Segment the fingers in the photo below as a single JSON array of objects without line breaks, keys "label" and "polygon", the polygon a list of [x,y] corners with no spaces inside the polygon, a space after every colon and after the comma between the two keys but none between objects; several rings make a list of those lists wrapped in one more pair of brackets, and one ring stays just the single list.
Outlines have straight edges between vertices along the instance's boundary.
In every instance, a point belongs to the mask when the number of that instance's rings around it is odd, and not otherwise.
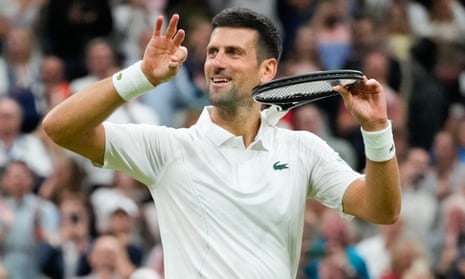
[{"label": "fingers", "polygon": [[380,84],[377,80],[373,79],[368,79],[365,75],[362,80],[353,86],[351,86],[345,87],[347,86],[340,85],[333,87],[334,90],[338,92],[343,96],[345,96],[349,94],[354,95],[364,96],[367,97],[370,95],[379,93],[382,89]]},{"label": "fingers", "polygon": [[182,46],[180,46],[177,51],[171,58],[169,65],[170,68],[178,68],[187,58],[188,52],[186,47]]},{"label": "fingers", "polygon": [[180,46],[184,40],[185,36],[185,31],[181,29],[179,30],[178,30],[173,39],[173,43],[177,46]]},{"label": "fingers", "polygon": [[160,37],[162,34],[163,20],[164,22],[163,16],[158,16],[157,20],[156,18],[154,33],[153,32],[153,37]]},{"label": "fingers", "polygon": [[[178,31],[177,26],[179,22],[179,16],[178,14],[174,14],[171,18],[165,32],[165,37],[169,39],[172,39],[174,43],[176,46],[180,46],[183,41],[185,37],[185,33],[184,30],[180,29]],[[155,37],[162,37],[163,35],[163,25],[164,19],[162,15],[158,16],[155,23],[155,27],[153,35]]]},{"label": "fingers", "polygon": [[165,36],[168,38],[173,38],[177,31],[177,27],[179,20],[179,15],[177,14],[173,14],[169,22],[168,26],[166,30]]}]

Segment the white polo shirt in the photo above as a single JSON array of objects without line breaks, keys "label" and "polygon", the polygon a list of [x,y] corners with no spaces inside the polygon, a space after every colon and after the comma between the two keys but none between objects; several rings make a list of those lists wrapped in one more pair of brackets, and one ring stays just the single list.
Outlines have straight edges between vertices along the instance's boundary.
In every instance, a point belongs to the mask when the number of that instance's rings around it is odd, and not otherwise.
[{"label": "white polo shirt", "polygon": [[164,252],[166,279],[203,278],[213,279],[224,278],[238,278],[295,279],[300,255],[306,197],[312,197],[342,213],[342,196],[348,185],[361,175],[355,172],[321,139],[308,132],[288,130],[271,125],[262,117],[261,126],[254,142],[245,149],[241,138],[233,135],[212,122],[206,107],[196,124],[187,129],[178,129],[149,125],[119,124],[105,123],[106,147],[104,167],[125,171],[148,186],[156,203]]}]

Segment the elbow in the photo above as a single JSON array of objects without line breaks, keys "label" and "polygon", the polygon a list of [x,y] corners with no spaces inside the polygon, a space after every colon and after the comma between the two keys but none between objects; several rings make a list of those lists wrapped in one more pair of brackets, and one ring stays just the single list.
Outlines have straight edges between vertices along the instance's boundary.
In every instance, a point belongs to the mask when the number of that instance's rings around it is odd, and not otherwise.
[{"label": "elbow", "polygon": [[41,123],[41,127],[47,136],[55,143],[63,147],[63,143],[66,142],[66,138],[65,140],[64,137],[63,129],[61,129],[57,123],[53,118],[48,115],[46,115],[42,121]]}]

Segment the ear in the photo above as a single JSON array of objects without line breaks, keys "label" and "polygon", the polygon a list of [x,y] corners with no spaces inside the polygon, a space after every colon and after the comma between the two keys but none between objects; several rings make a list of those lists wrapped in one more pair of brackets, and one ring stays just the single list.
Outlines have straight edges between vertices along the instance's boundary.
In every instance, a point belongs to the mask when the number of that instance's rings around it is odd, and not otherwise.
[{"label": "ear", "polygon": [[263,60],[260,66],[260,70],[261,74],[260,77],[260,83],[263,83],[271,80],[276,76],[277,72],[278,63],[276,59],[274,58],[270,58]]}]

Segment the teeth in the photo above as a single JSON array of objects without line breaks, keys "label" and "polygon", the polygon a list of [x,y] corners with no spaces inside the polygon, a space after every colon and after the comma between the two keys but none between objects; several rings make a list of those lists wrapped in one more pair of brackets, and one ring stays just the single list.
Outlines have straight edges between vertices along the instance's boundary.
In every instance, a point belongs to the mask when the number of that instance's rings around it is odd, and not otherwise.
[{"label": "teeth", "polygon": [[213,78],[212,81],[216,83],[219,82],[226,82],[229,80],[225,79],[217,78]]}]

